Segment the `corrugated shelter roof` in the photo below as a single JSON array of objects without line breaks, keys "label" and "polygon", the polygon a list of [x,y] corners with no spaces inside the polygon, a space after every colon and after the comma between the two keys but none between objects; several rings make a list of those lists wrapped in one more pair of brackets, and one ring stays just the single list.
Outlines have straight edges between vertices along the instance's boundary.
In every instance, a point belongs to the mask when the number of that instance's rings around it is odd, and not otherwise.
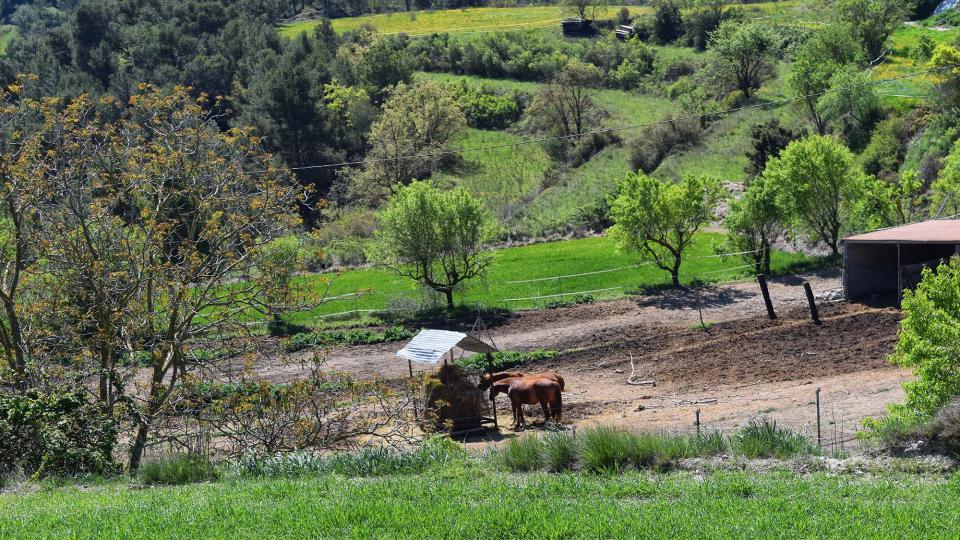
[{"label": "corrugated shelter roof", "polygon": [[442,356],[454,347],[462,349],[466,351],[483,353],[496,351],[496,349],[469,334],[458,332],[426,329],[421,331],[403,348],[396,355],[402,358],[423,363],[437,363]]},{"label": "corrugated shelter roof", "polygon": [[931,220],[895,227],[874,231],[845,238],[844,242],[863,243],[887,243],[891,242],[908,243],[960,243],[960,220],[953,219],[949,220]]}]

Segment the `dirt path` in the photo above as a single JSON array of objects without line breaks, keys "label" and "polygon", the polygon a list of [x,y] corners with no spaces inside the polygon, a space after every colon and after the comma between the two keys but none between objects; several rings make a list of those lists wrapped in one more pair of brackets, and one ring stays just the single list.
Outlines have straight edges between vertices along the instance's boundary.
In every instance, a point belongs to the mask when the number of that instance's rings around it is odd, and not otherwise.
[{"label": "dirt path", "polygon": [[[902,399],[900,384],[909,375],[886,361],[894,346],[900,314],[896,310],[835,303],[821,304],[822,325],[815,325],[809,320],[802,283],[809,280],[817,295],[840,287],[840,276],[832,271],[771,280],[770,290],[779,318],[769,322],[756,283],[749,281],[706,288],[699,293],[707,329],[700,328],[696,295],[689,291],[668,291],[655,295],[548,310],[520,312],[491,332],[500,350],[542,349],[563,351],[558,357],[523,369],[557,371],[565,376],[569,391],[564,394],[565,422],[577,425],[601,422],[632,427],[690,431],[693,427],[695,409],[700,409],[702,426],[730,429],[762,414],[799,430],[815,431],[815,388],[821,388],[822,432],[826,442],[850,439],[864,417],[881,414],[888,403]],[[335,349],[327,353],[328,366],[364,377],[401,377],[407,374],[407,364],[394,356],[401,343]],[[281,380],[297,376],[299,368],[291,365],[259,366],[262,374]],[[657,381],[656,388],[627,385],[631,357],[638,371]],[[498,401],[501,419],[510,416],[506,400]],[[414,365],[417,370],[433,368],[427,365]]]},{"label": "dirt path", "polygon": [[[692,291],[667,291],[658,294],[556,309],[519,312],[505,324],[490,331],[499,350],[562,350],[579,348],[599,334],[614,335],[638,325],[660,325],[684,328],[699,322],[696,296]],[[756,317],[766,313],[756,281],[745,281],[702,289],[700,296],[705,320],[712,323]],[[374,376],[389,377],[402,376],[408,372],[407,364],[394,354],[403,344],[389,343],[333,349],[325,354],[328,367],[370,377]],[[831,271],[773,279],[770,283],[770,292],[777,311],[805,305],[802,283],[808,280],[817,294],[840,287],[839,273]],[[284,366],[263,366],[260,372],[271,378],[282,380],[296,375],[298,369],[295,364]],[[430,369],[430,365],[413,365],[416,370]]]}]

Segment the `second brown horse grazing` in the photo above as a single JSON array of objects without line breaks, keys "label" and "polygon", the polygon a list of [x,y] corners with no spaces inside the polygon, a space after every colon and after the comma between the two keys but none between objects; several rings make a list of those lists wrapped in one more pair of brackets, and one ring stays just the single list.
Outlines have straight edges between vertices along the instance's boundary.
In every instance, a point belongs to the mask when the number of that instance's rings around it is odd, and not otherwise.
[{"label": "second brown horse grazing", "polygon": [[526,375],[523,372],[504,372],[489,374],[483,374],[478,385],[479,389],[484,390],[490,387],[492,383],[508,378],[546,379],[551,380],[559,384],[560,390],[564,391],[565,384],[562,376],[552,372],[545,372]]},{"label": "second brown horse grazing", "polygon": [[544,413],[545,422],[552,419],[556,422],[560,422],[562,417],[562,393],[560,384],[555,381],[544,378],[517,377],[515,378],[504,378],[494,382],[490,386],[491,398],[500,393],[505,393],[511,401],[515,429],[519,429],[524,426],[523,405],[527,404],[531,405],[540,404]]}]

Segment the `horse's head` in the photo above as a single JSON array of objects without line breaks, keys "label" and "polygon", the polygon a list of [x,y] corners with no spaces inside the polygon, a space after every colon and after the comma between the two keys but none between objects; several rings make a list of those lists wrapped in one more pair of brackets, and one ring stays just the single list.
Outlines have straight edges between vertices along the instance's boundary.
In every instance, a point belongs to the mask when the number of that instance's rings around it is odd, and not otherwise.
[{"label": "horse's head", "polygon": [[492,376],[489,374],[482,374],[479,382],[477,386],[478,390],[485,390],[491,387],[493,380]]}]

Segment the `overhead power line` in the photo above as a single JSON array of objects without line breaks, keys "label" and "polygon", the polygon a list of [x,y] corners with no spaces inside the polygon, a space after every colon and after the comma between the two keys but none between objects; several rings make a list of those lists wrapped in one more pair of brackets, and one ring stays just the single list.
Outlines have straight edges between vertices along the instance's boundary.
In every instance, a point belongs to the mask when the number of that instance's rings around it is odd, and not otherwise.
[{"label": "overhead power line", "polygon": [[750,104],[724,110],[684,115],[651,122],[601,129],[579,134],[555,136],[507,143],[452,150],[448,150],[384,158],[366,159],[327,164],[321,164],[292,167],[282,167],[269,170],[250,171],[246,174],[262,174],[268,172],[286,171],[291,172],[320,169],[339,168],[379,163],[439,157],[534,145],[552,141],[576,139],[581,137],[626,131],[661,125],[683,120],[697,120],[709,117],[726,115],[748,110],[778,106],[817,97],[847,89],[865,88],[911,78],[960,67],[960,64],[951,64],[860,84],[848,85],[819,92],[767,102]]}]

